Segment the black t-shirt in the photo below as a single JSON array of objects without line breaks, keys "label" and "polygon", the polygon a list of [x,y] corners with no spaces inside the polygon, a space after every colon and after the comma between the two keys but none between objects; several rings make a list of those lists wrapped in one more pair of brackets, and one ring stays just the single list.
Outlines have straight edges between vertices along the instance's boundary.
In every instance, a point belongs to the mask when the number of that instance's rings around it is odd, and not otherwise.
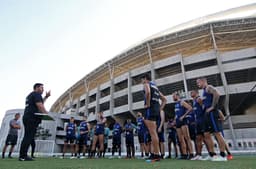
[{"label": "black t-shirt", "polygon": [[30,93],[26,98],[26,105],[24,113],[24,118],[30,118],[37,119],[37,116],[36,118],[35,113],[39,113],[40,112],[36,104],[36,103],[40,102],[43,103],[43,99],[40,93],[36,92],[34,92],[34,91]]}]

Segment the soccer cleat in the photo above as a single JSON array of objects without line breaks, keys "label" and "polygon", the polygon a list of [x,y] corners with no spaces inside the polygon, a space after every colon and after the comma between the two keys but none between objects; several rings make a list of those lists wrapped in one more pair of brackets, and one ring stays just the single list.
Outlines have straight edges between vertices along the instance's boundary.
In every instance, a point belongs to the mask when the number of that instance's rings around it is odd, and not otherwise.
[{"label": "soccer cleat", "polygon": [[194,158],[193,154],[191,154],[187,156],[187,160],[192,160],[190,159]]},{"label": "soccer cleat", "polygon": [[194,156],[196,157],[191,158],[192,161],[198,160],[202,160],[203,159],[202,156],[198,155]]},{"label": "soccer cleat", "polygon": [[223,161],[227,161],[227,158],[226,157],[218,156],[214,156],[211,161],[218,161],[216,162]]},{"label": "soccer cleat", "polygon": [[75,159],[77,157],[71,156],[70,159]]},{"label": "soccer cleat", "polygon": [[227,156],[227,160],[232,160],[233,158],[234,157],[230,154],[228,155]]},{"label": "soccer cleat", "polygon": [[85,158],[85,156],[81,156],[78,158],[83,159]]},{"label": "soccer cleat", "polygon": [[212,160],[215,156],[212,157],[208,155],[209,156],[205,156],[207,157],[200,159],[203,161],[212,161]]},{"label": "soccer cleat", "polygon": [[146,160],[146,162],[151,163],[155,162],[159,162],[160,160],[160,158],[156,158],[154,159],[150,159]]},{"label": "soccer cleat", "polygon": [[117,157],[120,159],[123,157],[119,156]]},{"label": "soccer cleat", "polygon": [[25,158],[20,157],[19,160],[20,161],[35,161],[33,159],[29,157],[25,157]]}]

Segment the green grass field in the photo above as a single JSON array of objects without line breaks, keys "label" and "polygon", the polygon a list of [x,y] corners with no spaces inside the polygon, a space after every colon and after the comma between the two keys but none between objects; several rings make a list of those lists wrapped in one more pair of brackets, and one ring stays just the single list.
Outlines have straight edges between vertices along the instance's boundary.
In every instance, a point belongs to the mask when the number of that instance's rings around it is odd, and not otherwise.
[{"label": "green grass field", "polygon": [[256,169],[256,158],[253,156],[235,156],[233,160],[225,162],[198,161],[175,160],[171,159],[165,159],[160,162],[148,163],[143,160],[135,159],[70,159],[48,158],[38,158],[34,161],[25,161],[21,162],[16,159],[18,158],[10,159],[0,159],[0,169]]}]

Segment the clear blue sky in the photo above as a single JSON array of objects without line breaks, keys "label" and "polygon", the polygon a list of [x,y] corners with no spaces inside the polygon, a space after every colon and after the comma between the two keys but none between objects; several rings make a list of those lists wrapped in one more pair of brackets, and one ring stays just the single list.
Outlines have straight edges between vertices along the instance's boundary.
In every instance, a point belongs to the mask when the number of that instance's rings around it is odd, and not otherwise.
[{"label": "clear blue sky", "polygon": [[6,110],[18,108],[24,108],[25,96],[32,91],[32,87],[35,82],[41,82],[45,84],[45,90],[51,89],[52,95],[46,103],[47,110],[59,96],[72,85],[88,73],[132,45],[156,33],[181,23],[216,12],[252,3],[255,1],[251,0],[216,1],[208,0],[197,0],[193,1],[181,0],[177,1],[165,0],[157,0],[153,1],[147,0],[0,0],[0,75],[1,79],[0,88],[0,124]]}]

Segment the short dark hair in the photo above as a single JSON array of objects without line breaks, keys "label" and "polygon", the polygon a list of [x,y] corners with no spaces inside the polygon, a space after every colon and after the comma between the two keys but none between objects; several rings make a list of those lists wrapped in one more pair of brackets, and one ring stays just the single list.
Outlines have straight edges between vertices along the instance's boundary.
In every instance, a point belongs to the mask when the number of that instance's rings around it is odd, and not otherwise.
[{"label": "short dark hair", "polygon": [[180,95],[180,93],[176,91],[172,93],[174,94],[173,95],[181,96]]},{"label": "short dark hair", "polygon": [[141,78],[141,79],[145,79],[151,81],[151,75],[148,73],[146,73],[142,75]]},{"label": "short dark hair", "polygon": [[199,93],[200,92],[196,89],[190,91],[193,92]]},{"label": "short dark hair", "polygon": [[207,78],[202,76],[202,77],[197,78],[197,79],[207,81]]},{"label": "short dark hair", "polygon": [[43,85],[42,83],[35,83],[33,87],[34,90],[39,87]]}]

